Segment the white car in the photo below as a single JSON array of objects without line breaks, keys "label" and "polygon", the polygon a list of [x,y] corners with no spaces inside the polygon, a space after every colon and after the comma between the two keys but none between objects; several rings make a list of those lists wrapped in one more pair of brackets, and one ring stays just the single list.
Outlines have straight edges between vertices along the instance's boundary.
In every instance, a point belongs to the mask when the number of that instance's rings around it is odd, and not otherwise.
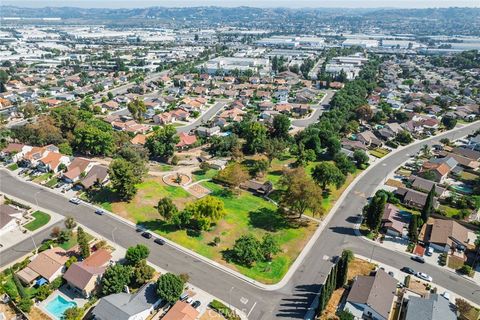
[{"label": "white car", "polygon": [[68,201],[70,202],[77,205],[80,204],[81,200],[77,198],[72,198]]},{"label": "white car", "polygon": [[425,273],[419,272],[418,271],[415,275],[419,278],[428,282],[432,282],[432,277]]}]

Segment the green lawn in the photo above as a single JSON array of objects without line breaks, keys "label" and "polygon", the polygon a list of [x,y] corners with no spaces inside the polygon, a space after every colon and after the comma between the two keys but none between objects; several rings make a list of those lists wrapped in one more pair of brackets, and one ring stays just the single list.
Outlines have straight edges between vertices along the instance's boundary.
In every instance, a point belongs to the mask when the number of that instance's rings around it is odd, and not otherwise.
[{"label": "green lawn", "polygon": [[[59,244],[57,245],[65,250],[68,250],[72,248],[76,245],[77,245],[77,238],[76,233],[72,233],[74,234],[71,236],[69,241],[61,243],[57,243]],[[94,238],[93,236],[86,232],[85,232],[87,240],[90,241]]]},{"label": "green lawn", "polygon": [[40,211],[35,211],[32,215],[35,219],[23,226],[28,230],[33,231],[45,225],[49,222],[51,218],[50,215]]},{"label": "green lawn", "polygon": [[460,178],[465,182],[469,183],[476,181],[480,176],[476,174],[465,171],[462,171],[460,175]]},{"label": "green lawn", "polygon": [[444,205],[440,205],[438,209],[444,212],[446,216],[451,217],[453,217],[460,214],[460,210],[459,209]]},{"label": "green lawn", "polygon": [[[281,279],[315,230],[318,225],[307,221],[291,221],[278,214],[275,205],[268,201],[244,191],[236,195],[224,191],[223,187],[211,181],[205,181],[200,184],[211,190],[213,196],[223,201],[227,214],[211,231],[200,233],[192,231],[179,230],[160,219],[155,206],[161,197],[169,196],[180,209],[187,203],[196,199],[181,188],[166,186],[155,178],[150,178],[140,185],[138,193],[130,203],[116,202],[111,204],[113,211],[118,214],[144,226],[149,229],[177,243],[206,257],[228,266],[256,280],[266,283],[276,283]],[[279,244],[282,248],[283,252],[276,256],[271,263],[259,263],[249,268],[225,260],[228,256],[228,249],[232,247],[236,239],[242,235],[251,233],[260,238],[267,232],[272,233]],[[221,240],[219,246],[212,246],[213,239],[218,236]]]},{"label": "green lawn", "polygon": [[206,171],[200,170],[194,171],[192,177],[193,181],[198,181],[206,179],[211,179],[217,175],[218,171],[219,170],[210,169]]},{"label": "green lawn", "polygon": [[375,148],[377,149],[370,150],[369,153],[373,156],[378,158],[382,158],[388,154],[389,152],[389,150],[381,148]]},{"label": "green lawn", "polygon": [[50,188],[53,188],[58,182],[60,180],[56,177],[54,177],[47,182],[46,183],[45,185]]},{"label": "green lawn", "polygon": [[17,163],[13,163],[7,166],[7,167],[9,170],[14,171],[18,169],[19,167]]},{"label": "green lawn", "polygon": [[51,178],[52,177],[52,173],[48,172],[46,173],[44,173],[38,176],[33,179],[33,182],[35,182],[39,183],[47,180]]}]

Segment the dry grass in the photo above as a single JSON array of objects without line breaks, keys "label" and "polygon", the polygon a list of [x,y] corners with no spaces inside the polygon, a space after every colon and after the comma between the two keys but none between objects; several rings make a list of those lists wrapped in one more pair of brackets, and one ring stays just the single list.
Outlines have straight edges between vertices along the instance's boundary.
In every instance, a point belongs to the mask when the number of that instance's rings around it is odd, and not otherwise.
[{"label": "dry grass", "polygon": [[14,309],[9,306],[11,305],[0,303],[0,313],[4,313],[4,314],[6,317],[6,319],[12,319],[15,317],[16,313]]},{"label": "dry grass", "polygon": [[412,277],[410,280],[409,284],[408,289],[418,294],[423,296],[427,294],[430,291],[426,289],[426,284]]},{"label": "dry grass", "polygon": [[30,320],[42,320],[51,319],[51,317],[41,311],[39,308],[33,307],[28,315]]},{"label": "dry grass", "polygon": [[225,319],[223,316],[216,312],[208,308],[207,308],[206,312],[198,319],[201,320],[221,320]]},{"label": "dry grass", "polygon": [[[367,261],[358,258],[354,258],[354,260],[349,264],[348,275],[348,281],[352,280],[355,276],[369,275],[371,271],[375,269],[375,265]],[[345,293],[345,288],[340,288],[334,291],[320,319],[322,320],[339,319],[336,315],[337,308],[341,301],[342,297]]]}]

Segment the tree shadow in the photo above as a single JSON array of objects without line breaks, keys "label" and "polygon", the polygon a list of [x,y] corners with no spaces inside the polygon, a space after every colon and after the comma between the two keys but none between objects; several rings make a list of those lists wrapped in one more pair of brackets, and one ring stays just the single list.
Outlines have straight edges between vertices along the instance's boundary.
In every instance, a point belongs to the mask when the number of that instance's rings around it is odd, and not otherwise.
[{"label": "tree shadow", "polygon": [[249,223],[252,227],[261,229],[272,232],[275,232],[281,229],[292,227],[292,224],[290,219],[286,217],[277,210],[274,210],[266,208],[261,208],[258,210],[249,212]]},{"label": "tree shadow", "polygon": [[339,227],[331,227],[330,230],[336,233],[345,235],[349,235],[356,236],[356,234],[354,228],[348,227],[343,227],[337,226]]},{"label": "tree shadow", "polygon": [[275,314],[276,318],[300,319],[304,319],[306,313],[309,308],[320,290],[321,286],[320,284],[309,284],[305,285],[297,285],[294,289],[292,295],[286,298],[282,299],[278,312]]},{"label": "tree shadow", "polygon": [[171,233],[176,231],[179,229],[174,225],[170,224],[165,221],[157,219],[156,220],[152,220],[143,222],[137,224],[137,226],[150,230],[154,231],[156,230],[167,233]]},{"label": "tree shadow", "polygon": [[272,191],[268,194],[268,197],[277,203],[280,202],[282,196],[284,192],[285,191],[276,189]]},{"label": "tree shadow", "polygon": [[226,199],[232,199],[236,197],[236,194],[229,188],[221,188],[223,189],[216,190],[211,193],[212,196],[218,197]]}]

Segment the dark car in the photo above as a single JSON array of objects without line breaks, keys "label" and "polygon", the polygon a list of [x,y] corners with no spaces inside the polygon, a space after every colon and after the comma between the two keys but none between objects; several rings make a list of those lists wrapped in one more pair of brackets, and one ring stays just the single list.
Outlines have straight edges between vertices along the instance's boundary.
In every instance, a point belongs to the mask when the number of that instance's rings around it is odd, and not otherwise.
[{"label": "dark car", "polygon": [[425,263],[425,259],[423,257],[415,255],[416,256],[412,256],[411,259],[417,262],[421,263]]},{"label": "dark car", "polygon": [[197,300],[195,301],[190,305],[194,308],[198,308],[201,304],[201,302]]},{"label": "dark car", "polygon": [[148,232],[144,232],[141,234],[144,238],[149,239],[153,238],[152,237],[152,234]]},{"label": "dark car", "polygon": [[403,267],[401,270],[401,271],[406,273],[409,274],[415,274],[415,270],[411,269],[413,268],[407,267]]},{"label": "dark car", "polygon": [[96,209],[98,210],[95,210],[95,213],[98,215],[103,215],[106,213],[102,210],[100,209]]},{"label": "dark car", "polygon": [[153,241],[156,243],[160,245],[164,245],[165,243],[165,241],[164,240],[160,238],[157,238]]}]

